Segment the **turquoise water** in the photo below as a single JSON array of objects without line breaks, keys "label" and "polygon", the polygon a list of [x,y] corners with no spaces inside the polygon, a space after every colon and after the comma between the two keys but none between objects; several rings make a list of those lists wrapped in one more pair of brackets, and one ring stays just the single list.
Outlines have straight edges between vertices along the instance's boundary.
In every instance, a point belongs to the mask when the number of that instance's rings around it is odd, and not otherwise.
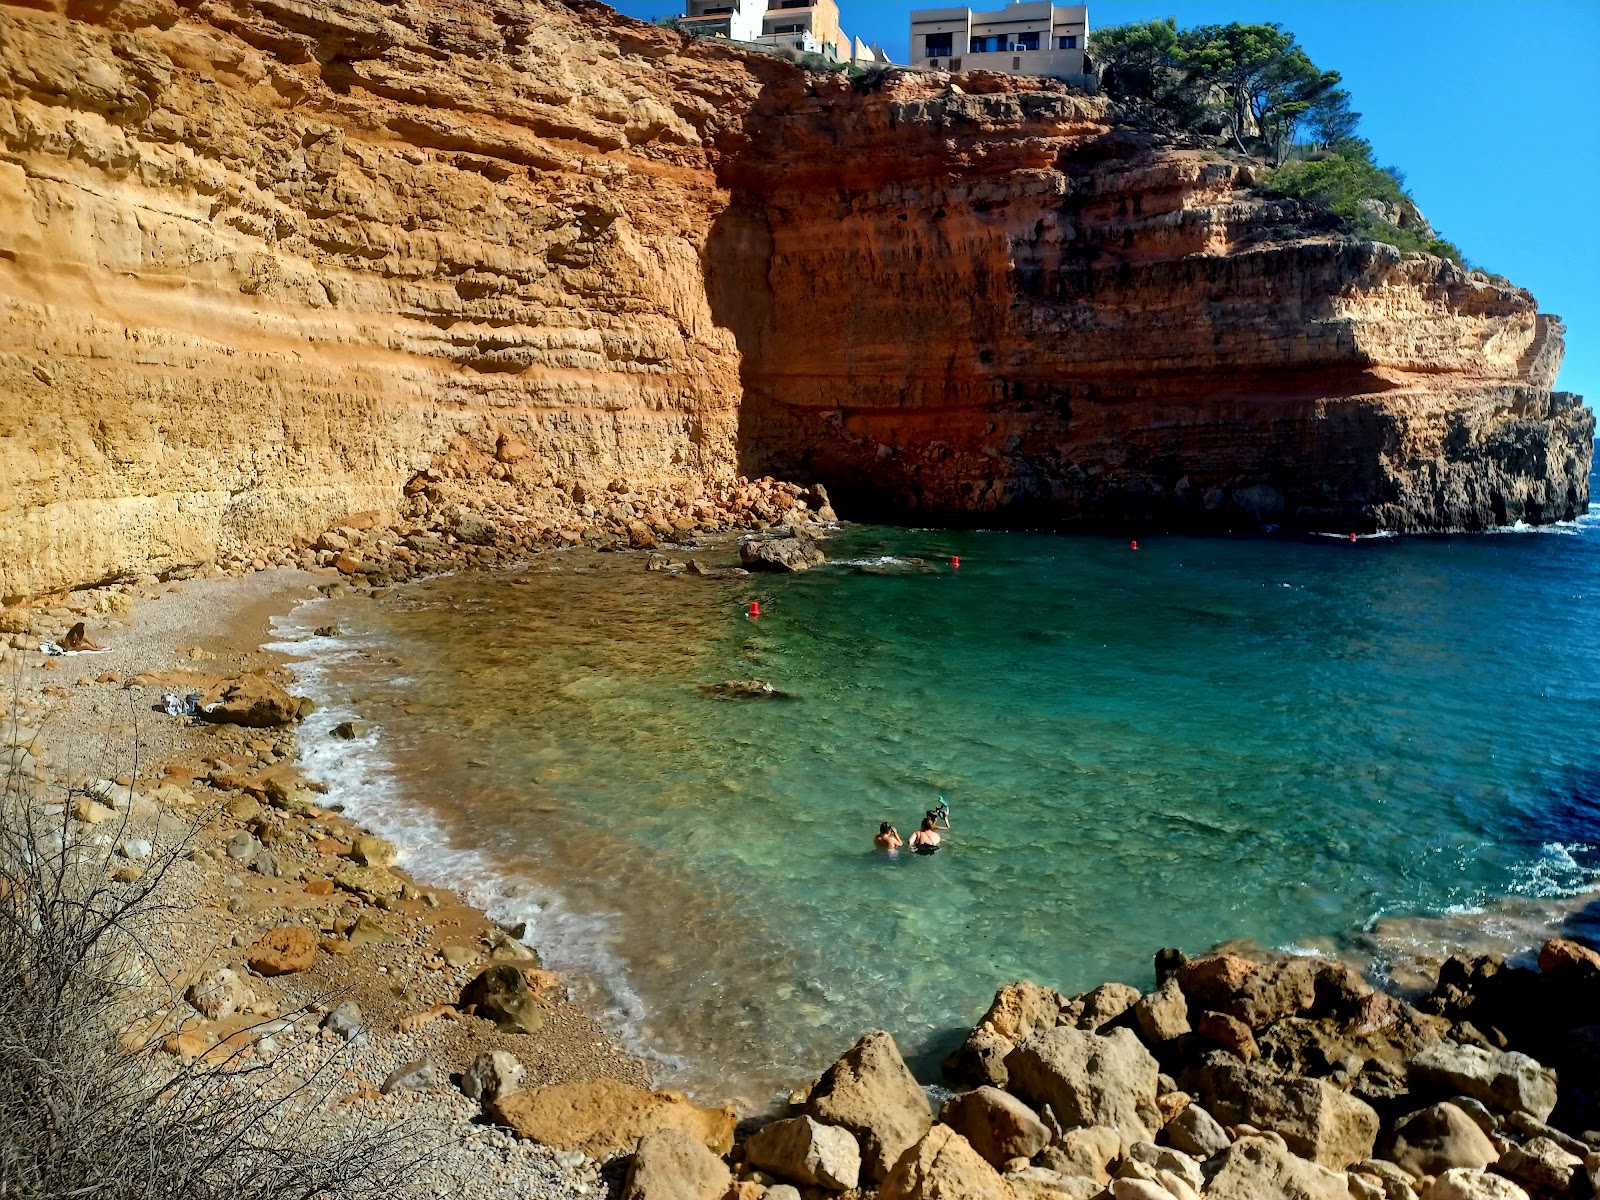
[{"label": "turquoise water", "polygon": [[[502,916],[531,919],[530,939],[630,1036],[660,1058],[663,1080],[756,1103],[806,1078],[867,1028],[890,1028],[926,1072],[1003,981],[1026,976],[1073,991],[1113,978],[1148,984],[1152,951],[1246,937],[1267,946],[1348,946],[1378,918],[1458,912],[1508,896],[1561,897],[1591,887],[1600,873],[1600,524],[1475,537],[1144,540],[850,528],[825,543],[833,564],[798,577],[704,578],[645,573],[641,556],[550,554],[517,576],[439,579],[371,603],[334,602],[301,610],[290,635],[337,617],[345,637],[306,641],[304,676],[330,706],[326,723],[357,713],[377,730],[356,747],[313,738],[307,753],[357,814],[406,843],[412,870],[468,889]],[[869,849],[880,819],[908,834],[939,794],[951,802],[953,828],[940,855],[889,861]],[[770,682],[793,698],[731,701],[706,695],[701,685],[749,677]]]}]

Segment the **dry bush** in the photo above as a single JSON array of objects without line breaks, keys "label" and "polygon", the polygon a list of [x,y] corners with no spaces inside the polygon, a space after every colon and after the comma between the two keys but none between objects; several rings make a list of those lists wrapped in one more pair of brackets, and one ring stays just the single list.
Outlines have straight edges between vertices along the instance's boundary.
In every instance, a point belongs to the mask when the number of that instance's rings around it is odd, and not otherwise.
[{"label": "dry bush", "polygon": [[[171,1029],[182,1014],[163,930],[182,914],[168,887],[173,869],[190,851],[197,824],[185,822],[183,834],[153,835],[153,851],[135,882],[113,882],[117,846],[128,836],[144,836],[128,806],[115,821],[88,827],[71,818],[82,791],[46,792],[19,771],[15,752],[0,752],[0,930],[0,1198],[23,1200],[82,1197],[104,1200],[310,1200],[315,1197],[401,1195],[425,1156],[432,1131],[411,1124],[369,1124],[356,1130],[347,1111],[336,1132],[322,1110],[329,1072],[340,1051],[316,1053],[313,1068],[296,1070],[240,1049],[224,1060],[186,1064],[129,1031]],[[315,1014],[306,1008],[278,1019],[273,1038],[286,1046],[315,1036]]]}]

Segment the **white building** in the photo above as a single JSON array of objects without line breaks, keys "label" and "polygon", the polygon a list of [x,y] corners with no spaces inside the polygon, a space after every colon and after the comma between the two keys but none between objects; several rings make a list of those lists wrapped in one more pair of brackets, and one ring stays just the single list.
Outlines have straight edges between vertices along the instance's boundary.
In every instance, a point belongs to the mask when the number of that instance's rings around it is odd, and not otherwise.
[{"label": "white building", "polygon": [[679,19],[680,28],[704,36],[719,36],[738,41],[755,42],[762,34],[767,5],[766,0],[688,0],[686,14]]},{"label": "white building", "polygon": [[1087,74],[1086,44],[1089,30],[1086,5],[1062,6],[1043,0],[1014,0],[999,11],[977,12],[965,7],[918,10],[911,13],[911,63],[915,66],[939,70],[987,70],[1011,74],[1080,79]]}]

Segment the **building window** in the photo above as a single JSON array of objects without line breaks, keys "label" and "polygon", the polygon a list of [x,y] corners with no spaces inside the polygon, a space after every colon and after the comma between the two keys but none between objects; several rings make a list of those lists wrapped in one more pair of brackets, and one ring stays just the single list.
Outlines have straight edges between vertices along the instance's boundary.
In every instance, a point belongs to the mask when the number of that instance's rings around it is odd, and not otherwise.
[{"label": "building window", "polygon": [[1014,49],[1020,51],[1037,51],[1040,47],[1040,34],[1036,32],[1017,34]]},{"label": "building window", "polygon": [[1021,61],[1020,57],[1013,57],[1012,62],[1012,70],[1021,70]]},{"label": "building window", "polygon": [[948,33],[928,34],[925,38],[925,57],[946,57],[953,53],[953,34]]},{"label": "building window", "polygon": [[775,34],[791,34],[804,32],[806,27],[800,24],[789,24],[775,27],[772,31]]},{"label": "building window", "polygon": [[1073,50],[1078,48],[1078,35],[1065,35],[1058,38],[1058,49],[1069,50]]},{"label": "building window", "polygon": [[976,36],[971,38],[968,50],[972,53],[984,53],[991,49],[995,39]]}]

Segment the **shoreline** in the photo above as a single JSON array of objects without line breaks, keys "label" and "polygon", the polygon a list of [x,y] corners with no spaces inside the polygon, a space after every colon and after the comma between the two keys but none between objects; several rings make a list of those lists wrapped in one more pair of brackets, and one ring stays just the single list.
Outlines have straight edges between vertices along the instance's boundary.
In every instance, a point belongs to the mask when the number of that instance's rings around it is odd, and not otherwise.
[{"label": "shoreline", "polygon": [[[299,860],[290,849],[279,856],[307,877],[298,881],[242,870],[219,849],[228,834],[250,827],[244,815],[262,787],[235,786],[248,778],[216,759],[219,740],[256,750],[260,768],[301,774],[304,747],[300,727],[258,736],[224,737],[227,726],[196,725],[147,711],[164,691],[206,687],[251,671],[286,681],[295,668],[279,627],[329,588],[361,596],[333,571],[270,570],[237,576],[96,590],[78,597],[92,608],[114,595],[106,611],[79,613],[59,604],[35,610],[44,625],[86,615],[90,637],[109,646],[105,653],[47,659],[29,651],[9,651],[5,667],[11,677],[54,706],[42,730],[48,751],[43,761],[59,777],[99,777],[84,754],[57,761],[61,745],[89,746],[100,726],[109,740],[132,732],[142,760],[132,786],[185,787],[192,796],[232,796],[218,823],[207,831],[192,884],[200,917],[187,945],[227,946],[221,957],[237,957],[244,941],[280,922],[299,919],[339,890],[303,887],[334,874],[365,827],[344,816],[337,796],[293,814],[319,834]],[[401,1021],[447,1000],[471,977],[467,971],[442,969],[431,948],[478,944],[478,966],[494,961],[486,948],[505,932],[490,915],[445,885],[419,888],[402,867],[394,870],[410,890],[393,903],[363,906],[378,924],[401,923],[402,945],[376,940],[341,954],[321,953],[316,969],[277,980],[285,1001],[337,982],[360,1003],[371,1037],[368,1061],[346,1072],[358,1104],[394,1104],[374,1092],[386,1072],[417,1051],[433,1058],[447,1072],[459,1072],[484,1049],[510,1049],[546,1084],[613,1079],[635,1086],[650,1086],[648,1064],[624,1052],[612,1029],[553,990],[539,999],[547,1020],[533,1055],[525,1038],[484,1027],[463,1031],[464,1021],[438,1020],[408,1031]],[[1507,953],[1537,954],[1539,942],[1592,903],[1599,889],[1559,901],[1510,896],[1480,912],[1384,919],[1376,924],[1436,932],[1438,954],[1416,961],[1423,968],[1504,916],[1501,938]],[[1338,942],[1336,953],[1362,952],[1366,970],[1374,969],[1385,932],[1375,928],[1311,941]],[[572,1188],[597,1186],[593,1162],[543,1154]],[[1393,980],[1396,990],[1419,990],[1424,971]],[[475,1107],[454,1114],[462,1130],[477,1131]]]}]

